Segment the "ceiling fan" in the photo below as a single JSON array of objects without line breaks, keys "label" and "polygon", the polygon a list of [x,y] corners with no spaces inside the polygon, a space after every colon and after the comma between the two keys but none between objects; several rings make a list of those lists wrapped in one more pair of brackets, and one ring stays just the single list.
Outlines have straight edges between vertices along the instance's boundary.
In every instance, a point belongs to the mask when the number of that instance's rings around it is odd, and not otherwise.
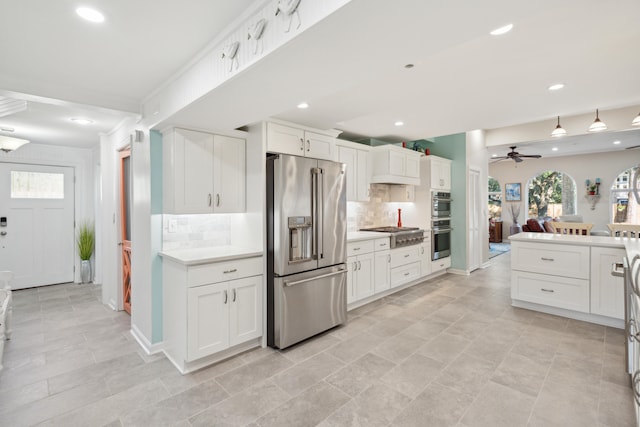
[{"label": "ceiling fan", "polygon": [[517,146],[511,146],[513,147],[509,147],[513,151],[509,152],[506,156],[496,157],[492,158],[497,161],[507,159],[511,159],[518,163],[523,161],[523,158],[540,158],[543,156],[539,155],[522,155],[515,151],[516,147]]}]

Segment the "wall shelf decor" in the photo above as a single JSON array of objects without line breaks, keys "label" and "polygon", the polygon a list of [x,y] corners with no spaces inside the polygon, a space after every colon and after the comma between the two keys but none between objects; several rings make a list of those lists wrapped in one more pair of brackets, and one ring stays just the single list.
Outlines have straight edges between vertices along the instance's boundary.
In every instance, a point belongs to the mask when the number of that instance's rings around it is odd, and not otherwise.
[{"label": "wall shelf decor", "polygon": [[237,56],[240,43],[236,41],[224,47],[223,52],[221,56],[223,59],[227,57],[230,61],[229,71],[233,71],[234,64],[236,69],[239,67]]},{"label": "wall shelf decor", "polygon": [[286,33],[290,31],[293,17],[295,13],[298,23],[296,29],[300,28],[301,22],[300,16],[298,10],[299,4],[301,0],[279,0],[278,2],[277,9],[275,15],[277,15],[282,12],[284,16],[288,19],[288,26],[285,31]]},{"label": "wall shelf decor", "polygon": [[592,210],[595,210],[595,206],[599,200],[600,199],[600,195],[598,194],[588,194],[584,196],[587,200],[590,206],[591,211]]},{"label": "wall shelf decor", "polygon": [[267,23],[266,19],[262,18],[256,22],[253,26],[249,27],[247,39],[249,40],[253,39],[254,43],[254,56],[258,51],[259,46],[261,50],[260,54],[264,52],[264,44],[262,38]]}]

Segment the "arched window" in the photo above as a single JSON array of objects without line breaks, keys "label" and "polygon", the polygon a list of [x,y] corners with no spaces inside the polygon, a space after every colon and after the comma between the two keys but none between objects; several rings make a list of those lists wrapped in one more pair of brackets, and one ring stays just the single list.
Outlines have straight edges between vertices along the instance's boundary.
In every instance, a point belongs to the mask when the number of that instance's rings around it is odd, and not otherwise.
[{"label": "arched window", "polygon": [[500,184],[495,178],[489,177],[488,182],[488,202],[489,214],[490,218],[501,218],[501,213],[502,209],[501,205],[502,201],[502,192]]},{"label": "arched window", "polygon": [[640,224],[640,164],[622,172],[616,179],[612,185],[610,196],[612,213],[611,218],[613,223]]},{"label": "arched window", "polygon": [[576,215],[577,195],[575,181],[568,175],[559,171],[555,171],[547,170],[530,179],[528,183],[528,213],[529,217],[537,218],[550,217],[554,218],[564,215]]}]

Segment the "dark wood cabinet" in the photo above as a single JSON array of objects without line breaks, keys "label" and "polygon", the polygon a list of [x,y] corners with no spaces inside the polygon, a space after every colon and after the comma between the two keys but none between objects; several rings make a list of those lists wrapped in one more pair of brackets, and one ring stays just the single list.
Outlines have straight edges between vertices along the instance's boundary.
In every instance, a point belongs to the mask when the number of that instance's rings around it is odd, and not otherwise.
[{"label": "dark wood cabinet", "polygon": [[501,221],[495,221],[494,223],[490,223],[489,230],[489,241],[493,243],[501,243],[502,241],[502,234],[503,222]]}]

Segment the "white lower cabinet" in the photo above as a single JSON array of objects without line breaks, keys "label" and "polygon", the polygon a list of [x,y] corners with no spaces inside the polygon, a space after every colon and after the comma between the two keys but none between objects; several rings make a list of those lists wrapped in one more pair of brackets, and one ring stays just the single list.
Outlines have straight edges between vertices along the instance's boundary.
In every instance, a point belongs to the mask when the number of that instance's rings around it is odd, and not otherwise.
[{"label": "white lower cabinet", "polygon": [[188,289],[187,314],[187,360],[190,361],[213,354],[262,335],[262,275],[209,285],[200,286]]},{"label": "white lower cabinet", "polygon": [[390,268],[391,257],[390,250],[375,251],[374,264],[374,292],[378,293],[389,289],[391,285]]},{"label": "white lower cabinet", "polygon": [[349,273],[347,276],[347,303],[363,299],[374,294],[374,286],[373,275],[374,269],[373,264],[374,256],[373,252],[360,255],[348,257],[347,262]]},{"label": "white lower cabinet", "polygon": [[448,257],[440,259],[432,261],[431,262],[431,272],[434,273],[444,270],[450,267],[451,265],[451,257]]},{"label": "white lower cabinet", "polygon": [[624,319],[624,299],[625,293],[623,277],[615,277],[611,275],[612,264],[618,263],[622,263],[626,250],[615,248],[591,247],[591,311],[592,313],[619,319]]},{"label": "white lower cabinet", "polygon": [[421,270],[420,273],[422,277],[426,276],[430,274],[432,270],[431,253],[431,248],[429,239],[426,236],[429,233],[425,233],[425,240],[423,242],[420,246],[420,266]]},{"label": "white lower cabinet", "polygon": [[408,246],[410,247],[399,248],[391,250],[391,287],[394,288],[410,282],[417,279],[421,276],[421,270],[420,245]]},{"label": "white lower cabinet", "polygon": [[262,335],[263,317],[263,266],[262,257],[251,258],[195,265],[184,265],[163,259],[163,288],[164,352],[179,370],[184,373],[201,368],[229,356],[259,344],[259,339]]},{"label": "white lower cabinet", "polygon": [[512,298],[538,304],[588,313],[589,311],[589,281],[584,279],[579,279],[535,273],[516,271],[512,271]]}]

